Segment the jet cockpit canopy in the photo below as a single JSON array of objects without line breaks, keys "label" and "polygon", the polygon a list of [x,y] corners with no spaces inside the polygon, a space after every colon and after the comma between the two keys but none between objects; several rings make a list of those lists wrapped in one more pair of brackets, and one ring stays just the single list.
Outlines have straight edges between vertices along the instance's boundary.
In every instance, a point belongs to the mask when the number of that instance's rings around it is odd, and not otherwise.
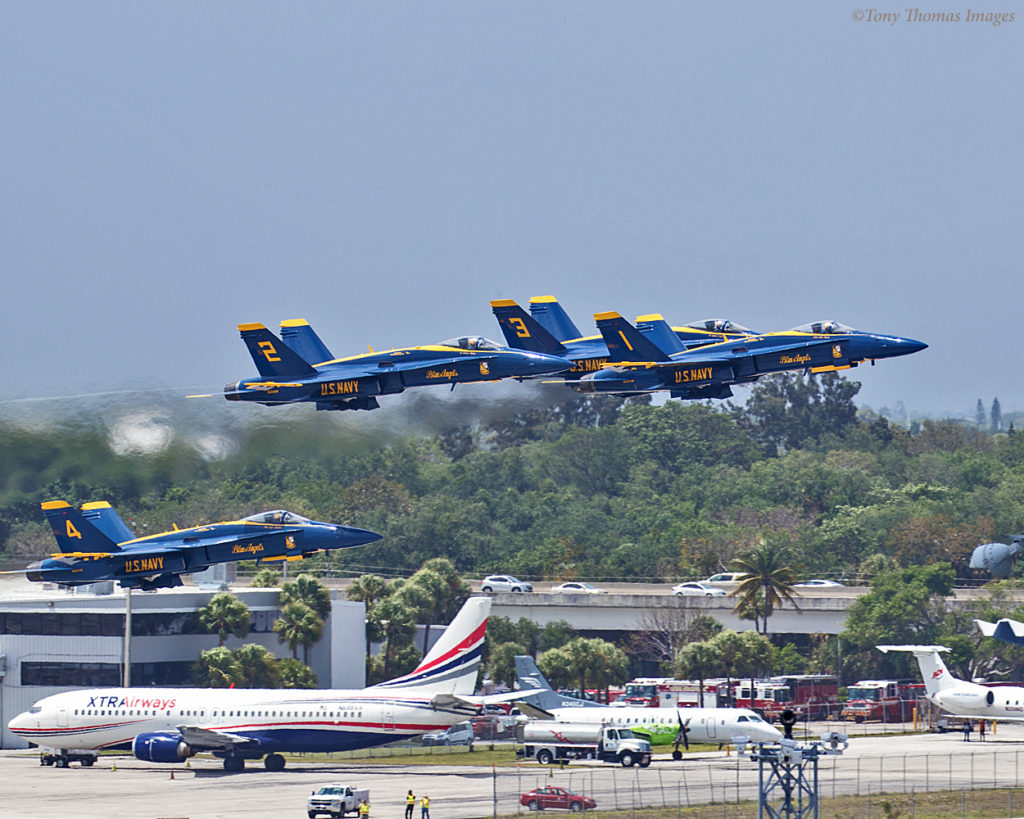
[{"label": "jet cockpit canopy", "polygon": [[793,328],[793,332],[803,332],[817,334],[844,334],[860,332],[853,328],[835,321],[828,320],[826,321],[819,321],[806,324]]},{"label": "jet cockpit canopy", "polygon": [[306,524],[311,523],[310,519],[304,517],[286,510],[274,510],[255,514],[242,519],[244,520],[258,523],[279,524]]},{"label": "jet cockpit canopy", "polygon": [[688,323],[686,327],[699,330],[720,333],[736,333],[754,335],[754,331],[737,323],[727,319],[717,318],[706,319]]},{"label": "jet cockpit canopy", "polygon": [[468,350],[480,350],[484,351],[501,349],[500,345],[493,341],[484,337],[476,336],[466,336],[453,338],[442,341],[439,346],[443,346],[463,349]]}]

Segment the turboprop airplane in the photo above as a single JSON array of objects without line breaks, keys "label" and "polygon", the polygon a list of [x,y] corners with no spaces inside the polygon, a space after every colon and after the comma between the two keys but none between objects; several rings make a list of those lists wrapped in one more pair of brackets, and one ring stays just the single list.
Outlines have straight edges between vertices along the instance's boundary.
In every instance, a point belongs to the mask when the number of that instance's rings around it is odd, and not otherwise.
[{"label": "turboprop airplane", "polygon": [[23,570],[31,582],[52,582],[74,586],[105,580],[117,580],[121,586],[149,590],[183,585],[180,575],[201,571],[216,563],[255,559],[259,562],[300,560],[318,551],[360,546],[379,540],[381,535],[359,528],[315,521],[284,510],[264,512],[235,521],[221,522],[140,537],[136,537],[108,502],[86,503],[79,510],[62,500],[41,503],[42,510],[52,529],[59,551]]},{"label": "turboprop airplane", "polygon": [[[750,742],[776,742],[784,735],[751,710],[740,708],[655,708],[628,706],[607,706],[588,702],[586,706],[564,702],[572,699],[556,693],[530,656],[516,656],[516,668],[519,684],[532,686],[540,692],[521,694],[515,701],[521,712],[532,718],[578,723],[604,724],[627,727],[634,733],[655,744],[674,744],[673,759],[680,759],[679,743],[688,748],[690,741],[705,743],[724,743],[737,736],[749,737]],[[534,703],[548,703],[547,708]],[[553,697],[561,701],[557,705]]]},{"label": "turboprop airplane", "polygon": [[317,410],[370,410],[380,407],[376,396],[400,393],[411,387],[500,380],[507,378],[523,378],[567,370],[572,364],[563,357],[505,347],[480,336],[466,336],[443,341],[438,344],[367,353],[335,359],[305,319],[282,322],[282,336],[290,340],[286,343],[260,323],[240,324],[238,328],[260,375],[230,383],[223,389],[226,400],[257,402],[268,406],[306,402],[315,404]]},{"label": "turboprop airplane", "polygon": [[[608,348],[601,334],[583,337],[576,326],[553,296],[531,298],[529,315],[514,299],[495,300],[490,303],[509,347],[566,357],[571,363],[571,368],[555,376],[570,382],[579,380],[582,376],[603,369],[611,360]],[[753,331],[725,319],[709,319],[669,329],[679,340],[672,345],[678,344],[686,350],[753,334]],[[643,335],[651,332],[651,321],[662,317],[653,315],[637,317],[637,328]]]},{"label": "turboprop airplane", "polygon": [[488,597],[471,597],[413,672],[361,690],[130,688],[76,690],[46,697],[8,723],[9,731],[35,745],[55,749],[57,767],[66,767],[69,755],[79,756],[107,749],[130,749],[141,760],[165,763],[182,762],[200,751],[222,758],[225,771],[242,771],[246,761],[264,757],[264,768],[278,772],[286,766],[282,752],[330,752],[373,747],[449,726],[478,712],[485,703],[507,701],[516,695],[473,696],[491,601]]},{"label": "turboprop airplane", "polygon": [[913,653],[918,662],[925,686],[927,698],[936,705],[954,716],[976,719],[991,719],[1003,721],[1024,721],[1024,686],[1000,686],[990,687],[958,679],[951,675],[941,658],[940,653],[950,649],[942,646],[892,645],[880,645],[876,647],[883,652],[896,651]]},{"label": "turboprop airplane", "polygon": [[687,350],[660,315],[644,317],[651,329],[646,335],[614,311],[594,315],[612,361],[601,370],[583,376],[577,387],[581,391],[620,394],[631,394],[666,390],[673,397],[688,399],[725,398],[732,396],[730,385],[755,381],[764,374],[787,371],[807,371],[817,373],[848,369],[865,361],[909,354],[925,349],[928,345],[915,340],[858,331],[833,321],[814,322],[788,331],[753,335]]}]

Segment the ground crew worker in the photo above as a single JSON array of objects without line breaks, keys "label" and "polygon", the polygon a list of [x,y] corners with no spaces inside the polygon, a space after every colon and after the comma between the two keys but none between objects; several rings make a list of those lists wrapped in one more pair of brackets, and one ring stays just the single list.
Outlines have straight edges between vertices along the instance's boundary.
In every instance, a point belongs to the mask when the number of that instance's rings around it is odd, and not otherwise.
[{"label": "ground crew worker", "polygon": [[368,801],[364,799],[360,803],[358,807],[358,815],[361,819],[365,819],[369,817],[370,809]]},{"label": "ground crew worker", "polygon": [[406,799],[405,819],[412,819],[416,797],[411,789],[409,790]]},{"label": "ground crew worker", "polygon": [[421,813],[421,819],[429,819],[429,796],[425,795],[420,799]]},{"label": "ground crew worker", "polygon": [[979,721],[979,738],[981,742],[985,742],[985,733],[986,727],[984,719]]},{"label": "ground crew worker", "polygon": [[963,725],[963,742],[970,742],[970,736],[972,728],[971,725],[970,720],[964,720]]}]

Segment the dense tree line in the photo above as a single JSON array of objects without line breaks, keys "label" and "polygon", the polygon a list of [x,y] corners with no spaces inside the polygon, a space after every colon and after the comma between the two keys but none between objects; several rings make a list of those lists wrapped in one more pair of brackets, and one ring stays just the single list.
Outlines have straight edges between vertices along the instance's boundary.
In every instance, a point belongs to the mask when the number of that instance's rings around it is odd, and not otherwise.
[{"label": "dense tree line", "polygon": [[438,435],[367,439],[314,415],[282,426],[243,428],[235,455],[209,461],[182,441],[154,456],[117,455],[110,450],[104,428],[75,426],[45,431],[0,425],[0,536],[8,567],[51,551],[51,537],[39,511],[39,501],[61,497],[73,503],[104,499],[113,503],[139,534],[283,507],[317,518],[375,529],[385,536],[377,545],[318,558],[311,569],[408,577],[430,558],[446,557],[466,576],[504,570],[534,578],[673,579],[695,577],[721,569],[763,541],[785,550],[790,564],[808,574],[852,577],[873,572],[883,558],[905,567],[949,560],[960,575],[972,546],[1024,529],[1024,437],[1014,432],[996,434],[959,421],[924,421],[914,433],[853,405],[859,384],[835,375],[767,377],[753,387],[745,405],[668,402],[661,406],[606,397],[576,397],[495,420],[452,427]]}]

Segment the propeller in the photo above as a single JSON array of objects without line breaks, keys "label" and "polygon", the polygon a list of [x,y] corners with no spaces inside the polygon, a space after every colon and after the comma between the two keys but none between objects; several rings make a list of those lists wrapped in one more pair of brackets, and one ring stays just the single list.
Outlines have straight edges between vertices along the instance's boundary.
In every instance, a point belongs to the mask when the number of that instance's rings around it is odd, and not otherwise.
[{"label": "propeller", "polygon": [[679,749],[680,741],[686,750],[689,751],[689,745],[688,734],[690,730],[688,726],[689,721],[689,717],[684,724],[682,717],[677,708],[677,718],[679,722],[679,730],[673,744],[673,750],[672,754],[673,760],[677,761],[682,758],[682,753]]}]

